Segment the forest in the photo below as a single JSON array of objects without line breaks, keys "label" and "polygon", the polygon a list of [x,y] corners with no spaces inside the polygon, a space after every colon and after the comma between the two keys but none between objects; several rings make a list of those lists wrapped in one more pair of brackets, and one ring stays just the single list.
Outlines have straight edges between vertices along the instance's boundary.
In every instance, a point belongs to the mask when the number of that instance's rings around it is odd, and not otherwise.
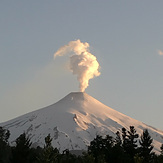
[{"label": "forest", "polygon": [[0,126],[0,163],[163,163],[163,143],[160,147],[160,153],[156,154],[153,150],[154,146],[152,145],[153,140],[146,128],[141,135],[138,135],[134,126],[130,126],[128,131],[126,128],[122,128],[121,131],[117,131],[114,138],[109,135],[97,135],[90,143],[86,151],[84,151],[82,155],[77,155],[79,156],[73,154],[67,149],[61,152],[56,148],[52,146],[52,139],[50,134],[45,137],[45,142],[43,147],[32,148],[32,143],[29,137],[23,132],[15,141],[15,145],[11,147],[8,141],[10,136],[10,131]]}]

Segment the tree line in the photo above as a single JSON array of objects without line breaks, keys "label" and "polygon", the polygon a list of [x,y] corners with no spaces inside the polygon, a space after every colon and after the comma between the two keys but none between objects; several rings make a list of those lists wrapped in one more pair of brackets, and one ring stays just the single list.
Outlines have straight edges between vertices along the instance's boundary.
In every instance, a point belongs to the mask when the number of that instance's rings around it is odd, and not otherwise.
[{"label": "tree line", "polygon": [[109,135],[102,136],[98,135],[91,141],[88,147],[87,151],[84,152],[83,155],[77,156],[73,154],[67,149],[61,153],[58,149],[52,146],[52,139],[50,133],[45,139],[45,144],[43,148],[39,147],[35,148],[32,148],[32,143],[29,137],[23,132],[15,141],[15,145],[11,147],[8,141],[10,135],[10,131],[0,126],[0,163],[163,163],[163,144],[161,145],[160,150],[160,154],[156,154],[153,150],[154,146],[152,144],[153,140],[150,135],[147,129],[143,131],[142,135],[139,137],[135,130],[134,126],[130,126],[128,131],[126,128],[122,128],[121,131],[117,131],[115,138]]}]

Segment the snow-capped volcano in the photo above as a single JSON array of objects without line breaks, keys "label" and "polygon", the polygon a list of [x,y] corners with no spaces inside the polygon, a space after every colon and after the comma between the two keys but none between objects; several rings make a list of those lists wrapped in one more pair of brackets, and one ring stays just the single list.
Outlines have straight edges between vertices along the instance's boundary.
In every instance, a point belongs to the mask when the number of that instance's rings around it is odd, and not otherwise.
[{"label": "snow-capped volcano", "polygon": [[115,137],[115,133],[123,127],[127,129],[131,126],[134,126],[140,136],[144,129],[148,129],[151,136],[154,140],[153,143],[156,152],[159,152],[161,144],[163,143],[163,131],[156,129],[145,124],[141,122],[131,118],[103,104],[97,100],[85,93],[79,92],[75,92],[69,94],[65,97],[56,103],[47,107],[31,112],[11,120],[0,124],[2,126],[10,130],[11,135],[9,141],[13,144],[15,140],[18,136],[24,132],[30,137],[32,142],[34,146],[44,146],[44,139],[49,133],[53,139],[52,146],[59,148],[61,151],[65,149],[74,150],[85,150],[89,144],[95,137],[97,134],[101,135],[108,134]]}]

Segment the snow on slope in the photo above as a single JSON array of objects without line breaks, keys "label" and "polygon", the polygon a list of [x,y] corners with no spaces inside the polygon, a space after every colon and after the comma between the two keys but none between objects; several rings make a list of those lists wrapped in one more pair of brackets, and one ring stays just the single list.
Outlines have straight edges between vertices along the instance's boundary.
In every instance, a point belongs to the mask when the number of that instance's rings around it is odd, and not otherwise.
[{"label": "snow on slope", "polygon": [[141,135],[144,129],[148,129],[151,136],[154,139],[153,144],[155,147],[155,152],[159,152],[159,148],[163,142],[163,131],[156,129],[145,124],[141,122],[131,118],[103,104],[97,100],[85,93],[79,92],[75,92],[71,93],[56,103],[45,108],[34,111],[11,120],[0,124],[0,125],[10,130],[11,134],[9,142],[10,141],[14,146],[14,142],[17,137],[24,132],[29,135],[34,146],[44,146],[44,139],[49,133],[53,139],[52,144],[56,147],[63,151],[64,149],[77,150],[87,149],[87,145],[94,139],[97,134],[103,135],[108,134],[115,137],[115,133],[123,127],[128,129],[132,124],[137,131],[138,134]]}]

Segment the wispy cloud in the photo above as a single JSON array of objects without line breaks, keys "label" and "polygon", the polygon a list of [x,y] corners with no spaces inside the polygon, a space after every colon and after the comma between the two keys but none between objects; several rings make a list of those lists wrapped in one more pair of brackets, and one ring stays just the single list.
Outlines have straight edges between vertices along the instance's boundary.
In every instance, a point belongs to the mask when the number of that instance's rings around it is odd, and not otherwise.
[{"label": "wispy cloud", "polygon": [[161,55],[163,55],[163,51],[159,50],[158,49],[158,54]]}]

